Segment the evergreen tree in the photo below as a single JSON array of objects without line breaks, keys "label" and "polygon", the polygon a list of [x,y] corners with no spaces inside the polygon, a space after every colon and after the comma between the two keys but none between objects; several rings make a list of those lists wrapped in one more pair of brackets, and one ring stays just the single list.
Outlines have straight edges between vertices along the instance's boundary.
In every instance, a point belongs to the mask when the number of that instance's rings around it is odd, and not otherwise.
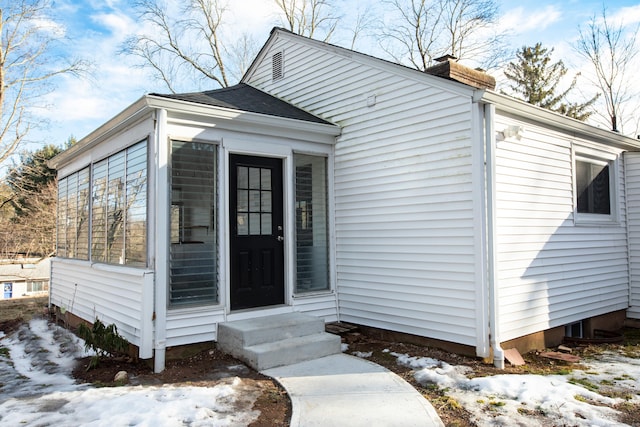
[{"label": "evergreen tree", "polygon": [[[63,150],[53,145],[47,145],[33,152],[28,152],[22,155],[19,163],[10,170],[0,188],[0,256],[10,257],[16,254],[46,256],[52,254],[55,249],[55,240],[57,197],[57,188],[56,171],[48,167],[47,162]],[[63,147],[68,148],[76,142],[72,136]]]},{"label": "evergreen tree", "polygon": [[10,171],[7,178],[7,183],[11,189],[13,194],[12,202],[17,216],[23,216],[28,213],[32,197],[38,193],[50,183],[55,181],[56,175],[56,170],[48,168],[47,161],[62,151],[60,148],[53,145],[48,145],[36,151],[21,155],[21,163]]},{"label": "evergreen tree", "polygon": [[509,63],[503,73],[510,81],[509,87],[512,95],[534,105],[583,121],[587,119],[593,112],[588,110],[597,99],[598,95],[583,103],[572,103],[567,100],[568,94],[575,88],[578,74],[574,77],[570,85],[566,90],[558,92],[558,87],[562,79],[568,71],[561,59],[553,64],[550,57],[554,50],[542,47],[541,42],[532,47],[524,46],[516,52],[517,60]]}]

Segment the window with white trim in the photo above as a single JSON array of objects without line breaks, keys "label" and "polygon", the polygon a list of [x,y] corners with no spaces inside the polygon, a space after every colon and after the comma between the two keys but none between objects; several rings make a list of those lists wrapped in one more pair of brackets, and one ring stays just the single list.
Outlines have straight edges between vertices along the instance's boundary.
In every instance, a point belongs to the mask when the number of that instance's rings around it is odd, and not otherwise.
[{"label": "window with white trim", "polygon": [[40,281],[28,281],[27,284],[27,292],[31,293],[34,292],[46,292],[49,290],[49,286],[48,282]]},{"label": "window with white trim", "polygon": [[57,230],[57,256],[85,260],[89,260],[89,166],[58,181],[58,207]]},{"label": "window with white trim", "polygon": [[327,161],[326,157],[301,154],[294,154],[295,172],[296,240],[296,293],[304,293],[328,290],[330,285],[329,280],[329,243],[327,177]]},{"label": "window with white trim", "polygon": [[145,140],[79,171],[59,180],[58,189],[57,255],[61,257],[117,264],[122,264],[145,267],[146,263],[147,201],[147,144]]},{"label": "window with white trim", "polygon": [[616,154],[608,153],[580,147],[574,147],[574,181],[575,201],[574,214],[576,222],[616,222],[616,181],[617,172]]}]

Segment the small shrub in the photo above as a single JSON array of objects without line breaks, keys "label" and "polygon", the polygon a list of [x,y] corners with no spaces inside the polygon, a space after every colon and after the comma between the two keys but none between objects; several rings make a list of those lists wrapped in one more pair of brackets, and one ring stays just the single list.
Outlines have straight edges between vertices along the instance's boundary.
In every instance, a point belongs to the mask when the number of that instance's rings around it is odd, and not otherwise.
[{"label": "small shrub", "polygon": [[85,341],[85,350],[94,350],[95,354],[92,358],[87,369],[90,370],[98,365],[101,358],[114,357],[125,355],[129,345],[128,340],[120,335],[115,324],[111,324],[106,327],[97,317],[91,329],[83,323],[78,326],[77,335]]}]

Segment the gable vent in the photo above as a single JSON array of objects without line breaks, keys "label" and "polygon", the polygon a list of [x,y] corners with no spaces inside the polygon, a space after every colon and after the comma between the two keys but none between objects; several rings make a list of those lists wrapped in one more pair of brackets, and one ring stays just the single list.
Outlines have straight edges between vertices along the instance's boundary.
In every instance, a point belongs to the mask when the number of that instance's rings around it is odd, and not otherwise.
[{"label": "gable vent", "polygon": [[283,52],[281,51],[275,53],[272,57],[272,78],[274,81],[283,78]]}]

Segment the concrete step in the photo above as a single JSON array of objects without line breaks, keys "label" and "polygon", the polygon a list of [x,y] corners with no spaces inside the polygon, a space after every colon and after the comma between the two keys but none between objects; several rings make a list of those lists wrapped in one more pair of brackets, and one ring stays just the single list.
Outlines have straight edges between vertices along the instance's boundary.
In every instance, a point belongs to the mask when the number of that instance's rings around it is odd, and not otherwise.
[{"label": "concrete step", "polygon": [[284,314],[222,323],[218,325],[218,348],[223,351],[243,361],[255,369],[259,370],[291,364],[339,353],[341,352],[341,341],[340,336],[326,333],[323,319],[295,312]]},{"label": "concrete step", "polygon": [[222,323],[218,325],[218,343],[229,343],[229,345],[246,347],[264,343],[272,342],[289,338],[308,335],[326,331],[323,319],[296,312],[289,313]]},{"label": "concrete step", "polygon": [[285,366],[326,356],[341,353],[341,340],[339,336],[323,332],[316,334],[291,338],[270,343],[265,343],[245,348],[245,350],[242,360],[250,366],[259,371],[271,368]]}]

